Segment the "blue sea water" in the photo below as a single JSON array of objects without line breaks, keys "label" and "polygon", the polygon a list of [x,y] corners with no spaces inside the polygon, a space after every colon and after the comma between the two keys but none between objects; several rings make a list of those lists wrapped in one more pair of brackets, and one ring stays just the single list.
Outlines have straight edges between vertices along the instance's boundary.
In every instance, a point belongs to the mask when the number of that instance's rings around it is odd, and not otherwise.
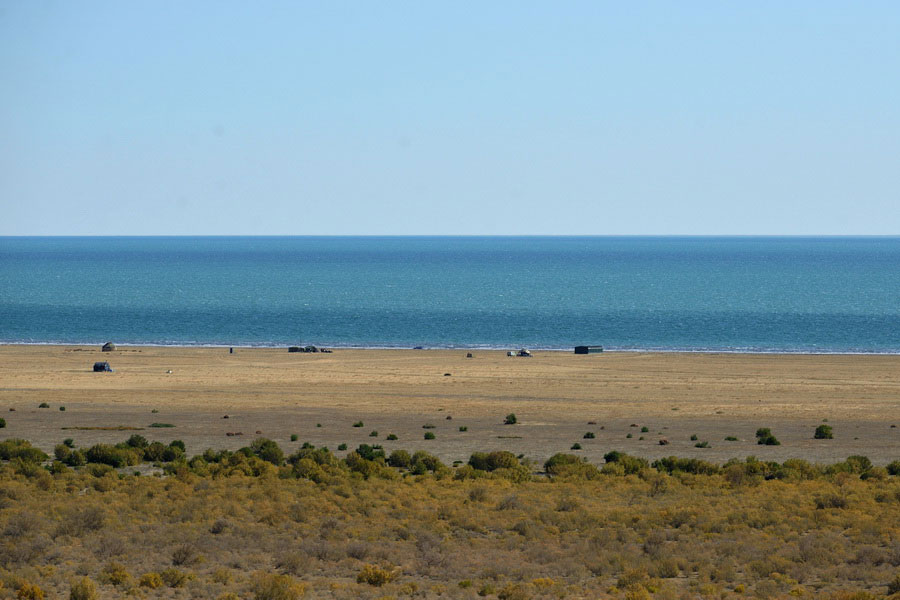
[{"label": "blue sea water", "polygon": [[259,345],[312,344],[341,347],[494,347],[569,348],[578,344],[603,344],[607,349],[778,352],[900,352],[900,237],[843,238],[771,237],[94,237],[62,238],[0,237],[0,343],[100,343],[200,345]]}]

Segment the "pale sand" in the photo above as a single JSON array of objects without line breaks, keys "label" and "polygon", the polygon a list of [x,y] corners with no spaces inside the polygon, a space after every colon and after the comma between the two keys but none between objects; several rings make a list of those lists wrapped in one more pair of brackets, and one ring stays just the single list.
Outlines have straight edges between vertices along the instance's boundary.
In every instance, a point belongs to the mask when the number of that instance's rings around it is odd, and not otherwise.
[{"label": "pale sand", "polygon": [[[139,433],[152,440],[183,439],[194,454],[208,447],[233,449],[248,444],[260,431],[292,452],[303,440],[335,449],[338,444],[382,443],[386,449],[426,449],[447,461],[466,460],[473,450],[507,449],[540,461],[579,442],[585,448],[579,453],[596,463],[612,448],[651,458],[668,455],[700,457],[719,462],[749,455],[779,461],[796,456],[817,462],[834,462],[852,454],[864,454],[880,465],[900,457],[900,356],[687,354],[610,353],[582,356],[561,352],[537,352],[533,358],[508,358],[504,352],[476,351],[474,359],[465,359],[465,351],[337,350],[332,354],[290,354],[284,349],[207,348],[124,348],[102,354],[98,347],[2,346],[0,350],[0,410],[9,424],[0,437],[23,437],[48,450],[68,436],[81,445],[125,440],[130,432],[62,430],[67,426],[140,426],[160,421],[177,425],[170,429],[145,429]],[[782,446],[757,446],[753,434],[758,427],[770,427]],[[812,440],[813,429],[826,418],[835,431],[834,440]],[[93,362],[108,359],[116,373],[92,373]],[[436,440],[424,441],[422,424],[435,424]],[[504,414],[515,412],[519,425],[502,425]],[[711,448],[696,449],[690,435],[709,441]],[[596,440],[581,439],[586,431],[595,431]],[[399,441],[384,441],[389,432],[399,436]],[[50,402],[51,409],[37,409],[39,402]],[[723,441],[729,434],[740,438],[737,442]],[[662,436],[671,442],[665,447],[657,443]],[[299,434],[299,442],[288,441],[291,433]],[[226,432],[243,432],[243,436],[226,437]],[[650,428],[646,434],[632,424]]]}]

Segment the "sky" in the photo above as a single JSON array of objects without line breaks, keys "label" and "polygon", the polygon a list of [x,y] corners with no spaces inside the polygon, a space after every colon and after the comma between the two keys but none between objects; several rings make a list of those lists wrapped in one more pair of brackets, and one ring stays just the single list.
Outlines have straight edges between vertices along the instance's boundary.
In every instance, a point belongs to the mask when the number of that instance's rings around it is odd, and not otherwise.
[{"label": "sky", "polygon": [[648,2],[376,2],[84,1],[0,0],[0,235],[895,235],[900,234],[900,5],[896,1]]}]

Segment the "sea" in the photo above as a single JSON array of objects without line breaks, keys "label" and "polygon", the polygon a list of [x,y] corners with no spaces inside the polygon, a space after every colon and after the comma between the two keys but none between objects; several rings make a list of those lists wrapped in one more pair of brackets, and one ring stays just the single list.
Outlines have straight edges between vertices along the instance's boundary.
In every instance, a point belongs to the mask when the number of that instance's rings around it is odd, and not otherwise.
[{"label": "sea", "polygon": [[0,237],[0,344],[96,344],[254,346],[308,345],[373,348],[474,348],[571,350],[574,345],[602,345],[607,351],[659,351],[793,353],[900,353],[900,237]]}]

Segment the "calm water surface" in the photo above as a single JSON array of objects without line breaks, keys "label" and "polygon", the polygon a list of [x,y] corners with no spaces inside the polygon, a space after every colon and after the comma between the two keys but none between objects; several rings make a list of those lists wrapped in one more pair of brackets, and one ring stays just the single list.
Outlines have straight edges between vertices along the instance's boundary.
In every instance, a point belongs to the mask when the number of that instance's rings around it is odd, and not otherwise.
[{"label": "calm water surface", "polygon": [[900,238],[526,237],[232,237],[0,238],[0,342],[91,343],[267,345],[304,344],[374,347],[497,347],[568,348],[577,344],[600,344],[612,349],[838,352],[900,352]]}]

